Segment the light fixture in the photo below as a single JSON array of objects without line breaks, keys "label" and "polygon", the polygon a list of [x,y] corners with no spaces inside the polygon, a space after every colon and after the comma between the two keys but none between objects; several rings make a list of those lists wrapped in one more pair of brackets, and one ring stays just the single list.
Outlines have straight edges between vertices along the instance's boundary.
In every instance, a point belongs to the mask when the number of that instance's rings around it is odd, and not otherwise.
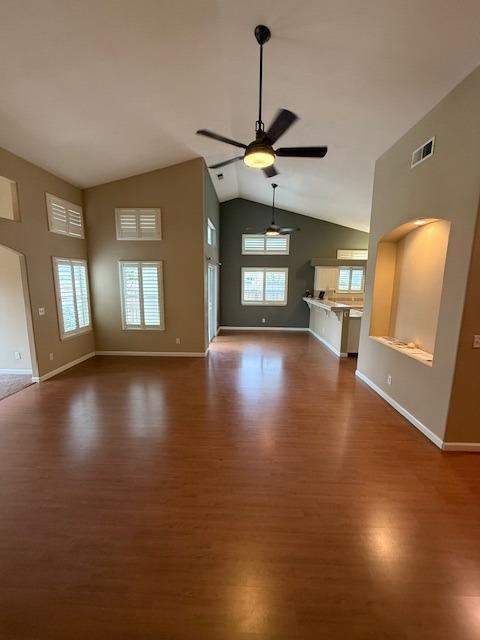
[{"label": "light fixture", "polygon": [[414,225],[421,226],[426,224],[430,221],[427,219],[421,218],[414,221]]},{"label": "light fixture", "polygon": [[281,235],[279,230],[270,227],[266,229],[265,234],[265,235],[270,236],[277,236]]},{"label": "light fixture", "polygon": [[256,140],[247,147],[243,160],[246,165],[253,168],[266,168],[274,164],[275,160],[275,154],[273,150],[270,146]]}]

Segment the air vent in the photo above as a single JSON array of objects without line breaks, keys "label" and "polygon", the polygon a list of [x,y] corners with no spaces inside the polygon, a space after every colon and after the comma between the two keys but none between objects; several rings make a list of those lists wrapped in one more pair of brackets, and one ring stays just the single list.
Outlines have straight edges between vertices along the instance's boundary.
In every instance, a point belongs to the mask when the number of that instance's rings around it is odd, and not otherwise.
[{"label": "air vent", "polygon": [[422,162],[428,158],[433,155],[434,147],[435,137],[432,138],[415,150],[412,155],[411,166],[412,168]]}]

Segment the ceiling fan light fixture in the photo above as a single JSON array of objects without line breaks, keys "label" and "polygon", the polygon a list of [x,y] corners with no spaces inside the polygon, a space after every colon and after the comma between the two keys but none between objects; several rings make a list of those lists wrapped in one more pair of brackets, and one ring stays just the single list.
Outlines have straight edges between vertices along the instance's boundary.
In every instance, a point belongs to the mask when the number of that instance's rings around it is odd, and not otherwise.
[{"label": "ceiling fan light fixture", "polygon": [[259,168],[261,169],[266,168],[274,164],[275,160],[275,155],[272,149],[267,146],[255,146],[255,147],[246,151],[244,157],[244,164],[253,168]]},{"label": "ceiling fan light fixture", "polygon": [[281,235],[279,231],[280,230],[278,230],[271,228],[267,228],[265,232],[265,235],[270,236],[277,236]]}]

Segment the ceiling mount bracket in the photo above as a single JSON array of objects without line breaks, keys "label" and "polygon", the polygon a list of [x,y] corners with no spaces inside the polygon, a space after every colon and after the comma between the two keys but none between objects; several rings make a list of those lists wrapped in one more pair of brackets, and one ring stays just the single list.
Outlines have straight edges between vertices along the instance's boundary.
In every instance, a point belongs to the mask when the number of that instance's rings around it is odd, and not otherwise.
[{"label": "ceiling mount bracket", "polygon": [[258,25],[255,29],[255,37],[259,45],[263,45],[270,40],[271,36],[271,31],[267,26],[263,25]]}]

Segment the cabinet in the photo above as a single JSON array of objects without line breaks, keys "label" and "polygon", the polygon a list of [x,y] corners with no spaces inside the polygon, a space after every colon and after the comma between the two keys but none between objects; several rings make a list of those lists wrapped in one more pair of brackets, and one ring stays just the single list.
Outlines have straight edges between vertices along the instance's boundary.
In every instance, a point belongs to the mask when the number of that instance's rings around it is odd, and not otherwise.
[{"label": "cabinet", "polygon": [[315,267],[314,288],[315,291],[318,291],[325,290],[323,291],[334,290],[337,288],[338,272],[338,267],[333,267],[328,266],[324,267]]}]

